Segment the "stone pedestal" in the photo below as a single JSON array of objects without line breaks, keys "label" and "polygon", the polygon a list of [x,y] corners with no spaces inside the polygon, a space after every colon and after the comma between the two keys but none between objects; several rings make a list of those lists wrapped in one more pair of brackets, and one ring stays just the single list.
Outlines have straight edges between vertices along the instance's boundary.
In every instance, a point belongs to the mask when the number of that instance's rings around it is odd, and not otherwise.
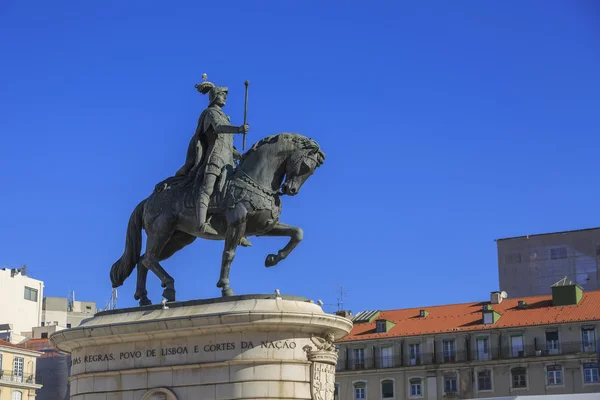
[{"label": "stone pedestal", "polygon": [[331,342],[348,334],[353,324],[348,319],[325,313],[320,307],[307,299],[289,296],[250,295],[219,299],[213,299],[169,304],[166,309],[161,305],[101,312],[78,327],[53,334],[50,340],[61,350],[72,354],[71,399],[83,400],[222,399],[333,399],[337,353]]}]

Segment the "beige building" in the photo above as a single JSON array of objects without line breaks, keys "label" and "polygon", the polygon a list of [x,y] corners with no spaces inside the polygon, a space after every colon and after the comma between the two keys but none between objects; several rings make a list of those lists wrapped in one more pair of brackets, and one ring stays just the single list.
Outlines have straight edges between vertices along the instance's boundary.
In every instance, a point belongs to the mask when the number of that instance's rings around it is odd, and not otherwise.
[{"label": "beige building", "polygon": [[58,297],[44,297],[42,307],[42,326],[50,326],[55,325],[66,328],[73,328],[79,326],[83,320],[93,317],[97,311],[95,302],[76,301],[71,299]]},{"label": "beige building", "polygon": [[26,275],[26,268],[19,269],[0,269],[0,317],[0,324],[6,327],[0,334],[0,338],[13,343],[18,343],[25,339],[31,331],[32,327],[39,326],[42,318],[42,303],[44,284],[42,281],[32,278]]},{"label": "beige building", "polygon": [[581,286],[585,291],[600,290],[600,275],[598,271],[598,264],[600,260],[600,228],[594,228],[569,231],[531,235],[501,239],[497,239],[498,266],[500,289],[508,292],[510,297],[534,296],[550,294],[550,286],[564,276]]},{"label": "beige building", "polygon": [[354,327],[350,335],[337,343],[340,354],[336,376],[336,400],[382,400],[466,398],[587,393],[600,393],[600,384],[598,366],[597,337],[600,326],[600,291],[584,292],[581,287],[565,279],[552,286],[552,295],[524,298],[507,299],[506,293],[492,292],[490,301],[385,311],[365,311],[353,317]]},{"label": "beige building", "polygon": [[36,363],[37,359],[42,353],[27,348],[23,346],[15,345],[0,339],[0,400],[30,400],[35,399],[37,390],[42,388],[41,380],[36,374]]}]

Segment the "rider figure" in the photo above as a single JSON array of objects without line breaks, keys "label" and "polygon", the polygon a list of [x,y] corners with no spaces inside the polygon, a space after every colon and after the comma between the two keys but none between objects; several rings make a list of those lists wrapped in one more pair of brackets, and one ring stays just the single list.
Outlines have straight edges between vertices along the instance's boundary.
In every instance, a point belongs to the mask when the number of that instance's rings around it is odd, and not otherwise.
[{"label": "rider figure", "polygon": [[241,155],[233,145],[233,134],[243,134],[249,131],[249,125],[235,126],[230,125],[230,117],[224,114],[222,108],[226,103],[228,87],[217,86],[207,81],[204,73],[202,83],[196,86],[197,90],[203,94],[209,94],[209,106],[201,113],[195,134],[189,146],[186,163],[175,175],[185,175],[196,165],[203,162],[203,179],[197,206],[198,229],[201,234],[218,235],[218,233],[206,220],[209,202],[216,182],[226,167],[234,168],[235,159],[239,159]]}]

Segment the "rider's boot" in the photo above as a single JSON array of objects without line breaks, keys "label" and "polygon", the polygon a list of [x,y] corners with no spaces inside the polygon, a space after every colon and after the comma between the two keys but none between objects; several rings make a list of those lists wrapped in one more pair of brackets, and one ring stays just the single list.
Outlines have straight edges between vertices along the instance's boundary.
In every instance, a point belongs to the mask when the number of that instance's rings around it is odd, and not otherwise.
[{"label": "rider's boot", "polygon": [[206,220],[208,208],[208,204],[210,199],[209,195],[205,193],[201,193],[198,208],[198,231],[202,234],[217,236],[218,233]]}]

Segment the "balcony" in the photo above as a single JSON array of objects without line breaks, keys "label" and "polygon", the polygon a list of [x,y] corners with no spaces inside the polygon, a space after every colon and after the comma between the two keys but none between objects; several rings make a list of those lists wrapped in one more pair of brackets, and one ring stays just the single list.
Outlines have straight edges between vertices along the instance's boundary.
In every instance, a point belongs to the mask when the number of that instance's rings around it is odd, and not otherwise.
[{"label": "balcony", "polygon": [[442,350],[435,353],[421,353],[414,357],[410,357],[405,353],[403,358],[399,355],[380,357],[364,357],[360,361],[355,363],[351,360],[339,359],[337,366],[337,371],[344,371],[367,370],[426,365],[447,364],[470,362],[535,357],[549,357],[558,355],[595,354],[595,347],[589,343],[577,342],[569,342],[565,343],[559,343],[558,346],[553,345],[549,348],[542,343],[530,346],[528,345],[518,349],[511,349],[510,346],[502,347],[493,347],[487,351],[458,351],[444,354]]},{"label": "balcony", "polygon": [[0,371],[0,382],[10,385],[12,384],[17,386],[28,385],[42,385],[42,380],[40,376],[33,375],[27,374],[16,374],[12,371],[6,370],[8,371]]}]

